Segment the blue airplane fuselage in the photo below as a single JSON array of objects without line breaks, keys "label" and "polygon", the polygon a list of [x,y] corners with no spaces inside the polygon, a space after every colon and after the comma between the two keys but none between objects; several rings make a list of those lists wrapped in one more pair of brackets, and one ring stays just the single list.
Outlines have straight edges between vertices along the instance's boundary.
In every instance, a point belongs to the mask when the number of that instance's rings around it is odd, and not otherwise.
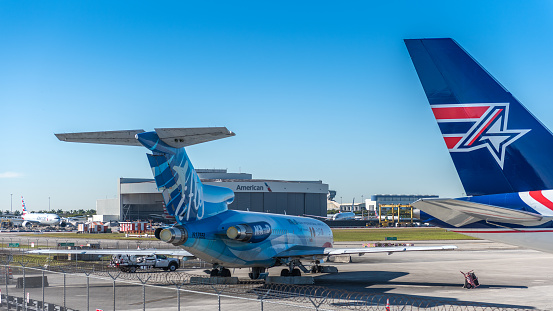
[{"label": "blue airplane fuselage", "polygon": [[[211,263],[217,263],[226,267],[271,267],[277,264],[276,259],[277,255],[292,248],[331,248],[333,243],[333,237],[331,229],[324,223],[314,219],[302,217],[241,211],[228,210],[213,216],[192,222],[182,224],[188,235],[187,240],[180,246],[186,250],[191,251],[198,257]],[[227,231],[230,227],[243,224],[258,224],[266,229],[259,237],[260,241],[254,242],[246,242],[231,239],[227,237]]]}]

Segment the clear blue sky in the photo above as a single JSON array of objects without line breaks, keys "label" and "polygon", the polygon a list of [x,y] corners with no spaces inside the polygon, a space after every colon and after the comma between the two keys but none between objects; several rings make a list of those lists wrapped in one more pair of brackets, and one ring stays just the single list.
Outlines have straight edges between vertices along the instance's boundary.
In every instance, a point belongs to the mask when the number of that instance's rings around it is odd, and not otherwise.
[{"label": "clear blue sky", "polygon": [[219,168],[252,173],[255,178],[295,180],[324,180],[346,202],[379,193],[437,194],[448,197],[462,196],[463,191],[402,40],[406,38],[453,37],[550,128],[553,128],[553,57],[553,1],[341,1],[196,1],[0,1],[0,129],[3,133],[0,172],[0,210],[10,209],[10,193],[15,208],[20,208],[20,196],[24,195],[29,210],[47,209],[50,196],[52,209],[94,209],[96,199],[116,197],[118,177],[152,177],[143,148],[61,143],[52,133],[166,127],[226,126],[238,136],[191,147],[187,150],[196,168]]}]

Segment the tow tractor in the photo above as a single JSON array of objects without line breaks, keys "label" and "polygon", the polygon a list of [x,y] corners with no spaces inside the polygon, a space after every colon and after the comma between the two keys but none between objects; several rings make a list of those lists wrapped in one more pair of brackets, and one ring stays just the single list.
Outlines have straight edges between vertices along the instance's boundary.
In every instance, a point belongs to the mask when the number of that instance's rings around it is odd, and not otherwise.
[{"label": "tow tractor", "polygon": [[178,269],[180,265],[179,260],[175,258],[168,257],[164,255],[155,254],[147,255],[135,255],[119,254],[113,256],[110,265],[119,268],[121,271],[133,273],[140,269],[144,270],[147,269],[157,268],[162,269],[166,271],[174,271]]}]

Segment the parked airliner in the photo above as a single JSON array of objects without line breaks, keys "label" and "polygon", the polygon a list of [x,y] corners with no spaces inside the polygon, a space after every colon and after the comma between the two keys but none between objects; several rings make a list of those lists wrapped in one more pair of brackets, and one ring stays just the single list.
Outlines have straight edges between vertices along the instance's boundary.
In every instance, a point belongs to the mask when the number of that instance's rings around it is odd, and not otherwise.
[{"label": "parked airliner", "polygon": [[525,247],[553,253],[553,181],[553,167],[550,162],[553,157],[553,134],[533,116],[523,105],[451,38],[436,39],[416,39],[404,40],[446,145],[468,197],[453,199],[421,199],[412,205],[421,210],[421,218],[426,219],[437,225],[471,236]]},{"label": "parked airliner", "polygon": [[407,247],[381,247],[345,249],[341,248],[333,248],[333,235],[331,229],[324,223],[318,220],[305,217],[234,210],[228,210],[228,205],[234,201],[234,192],[228,188],[202,184],[183,147],[236,135],[223,127],[218,128],[196,128],[158,129],[148,132],[141,130],[56,134],[61,141],[143,146],[153,152],[147,155],[158,189],[162,192],[166,207],[170,215],[174,215],[178,224],[174,226],[156,230],[156,237],[163,241],[183,248],[197,257],[213,264],[211,276],[231,276],[230,268],[251,268],[250,278],[257,279],[268,267],[279,266],[286,266],[281,272],[282,276],[301,276],[300,270],[307,272],[301,260],[312,262],[312,272],[321,270],[320,264],[328,255],[357,254],[380,252],[390,253],[394,252],[455,249],[455,246]]},{"label": "parked airliner", "polygon": [[21,197],[22,201],[22,214],[21,218],[23,219],[22,226],[32,225],[51,226],[58,225],[65,226],[65,223],[61,221],[60,217],[56,214],[48,213],[28,213],[26,207],[23,197]]}]

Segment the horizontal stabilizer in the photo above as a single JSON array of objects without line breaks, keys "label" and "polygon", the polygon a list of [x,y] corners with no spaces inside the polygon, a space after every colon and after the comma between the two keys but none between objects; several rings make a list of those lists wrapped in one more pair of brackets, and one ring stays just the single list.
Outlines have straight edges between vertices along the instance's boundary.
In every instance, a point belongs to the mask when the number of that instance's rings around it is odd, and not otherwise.
[{"label": "horizontal stabilizer", "polygon": [[179,148],[215,140],[223,138],[235,136],[235,133],[231,132],[225,127],[205,127],[203,128],[156,128],[155,130],[161,140],[170,146],[175,148]]},{"label": "horizontal stabilizer", "polygon": [[135,138],[136,134],[143,133],[145,130],[123,130],[119,131],[111,131],[89,132],[72,133],[54,134],[60,141],[73,142],[87,143],[106,144],[119,145],[142,146]]},{"label": "horizontal stabilizer", "polygon": [[[225,127],[208,127],[206,128],[166,128],[154,129],[158,136],[163,142],[172,147],[179,148],[219,139],[236,135]],[[62,141],[71,142],[105,144],[119,145],[142,146],[142,144],[135,138],[136,134],[146,132],[143,130],[123,130],[119,131],[109,131],[91,132],[71,133],[55,134],[58,139]]]},{"label": "horizontal stabilizer", "polygon": [[422,199],[412,203],[412,206],[419,209],[428,214],[455,227],[459,227],[482,220],[496,222],[530,225],[536,225],[548,221],[541,215],[523,211],[483,204],[453,199]]}]

